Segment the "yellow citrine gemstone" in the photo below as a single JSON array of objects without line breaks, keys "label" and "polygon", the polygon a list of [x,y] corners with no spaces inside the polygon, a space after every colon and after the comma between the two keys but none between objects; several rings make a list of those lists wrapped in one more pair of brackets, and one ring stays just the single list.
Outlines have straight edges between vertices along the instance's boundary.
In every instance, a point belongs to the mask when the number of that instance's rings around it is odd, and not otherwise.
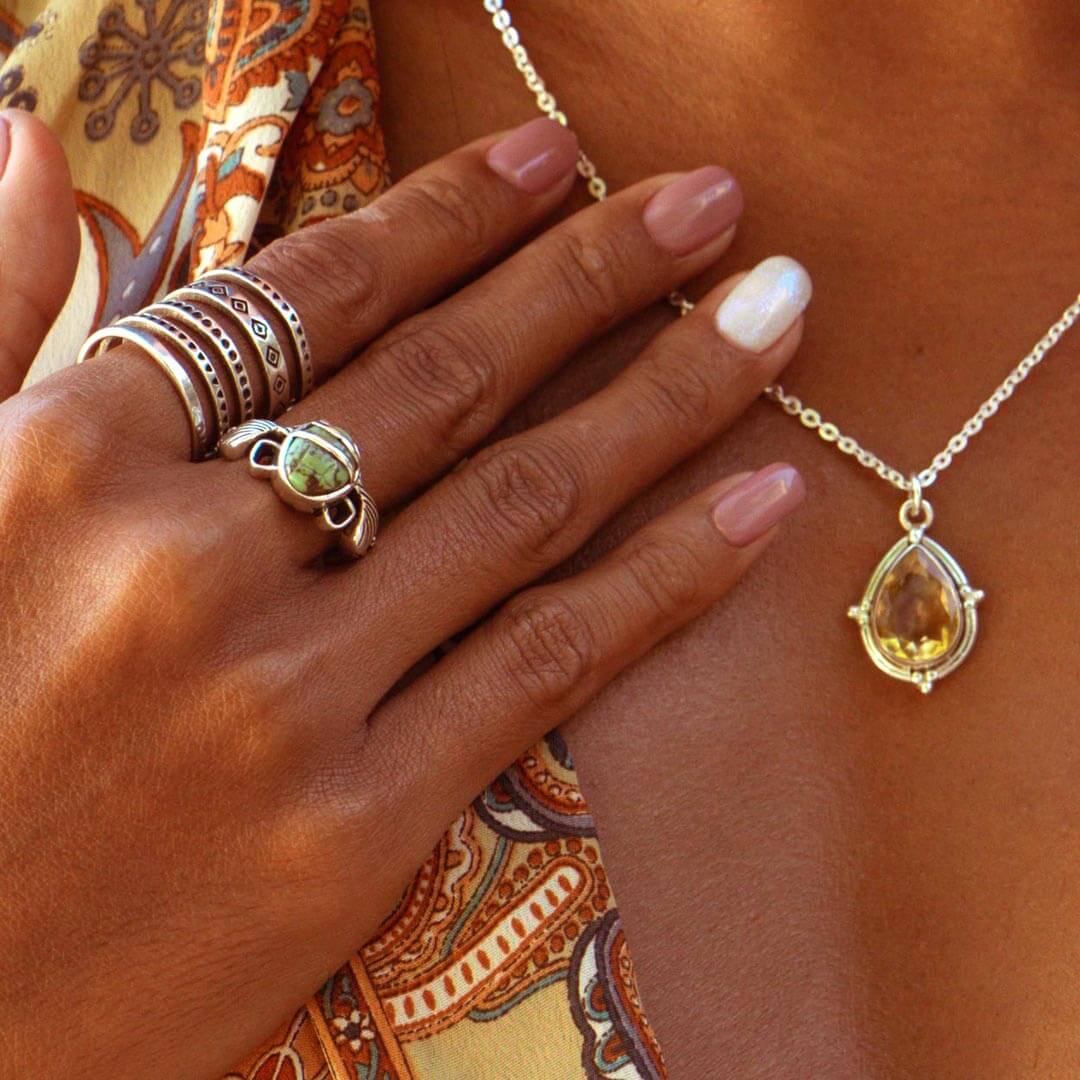
[{"label": "yellow citrine gemstone", "polygon": [[875,635],[882,649],[895,660],[905,664],[929,663],[940,660],[952,649],[960,634],[963,616],[963,605],[955,582],[937,558],[922,546],[917,545],[908,549],[886,573],[873,599],[870,616]]}]

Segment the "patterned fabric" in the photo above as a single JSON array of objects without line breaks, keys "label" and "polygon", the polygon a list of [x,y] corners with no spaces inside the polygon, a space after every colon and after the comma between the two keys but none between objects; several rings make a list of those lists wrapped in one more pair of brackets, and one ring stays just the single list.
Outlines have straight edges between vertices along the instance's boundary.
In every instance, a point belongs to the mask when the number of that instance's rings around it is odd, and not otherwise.
[{"label": "patterned fabric", "polygon": [[[367,203],[390,184],[379,118],[379,84],[367,0],[209,0],[74,0],[60,0],[42,11],[39,0],[18,0],[0,11],[0,106],[32,110],[59,133],[71,162],[82,232],[82,250],[73,294],[30,371],[31,381],[69,362],[90,330],[150,302],[194,275],[242,261],[256,244]],[[578,1076],[606,1080],[663,1077],[660,1052],[640,1005],[633,969],[589,816],[563,742],[552,735],[509,768],[449,829],[372,941],[348,960],[272,1039],[229,1074],[230,1080],[562,1080]]]}]

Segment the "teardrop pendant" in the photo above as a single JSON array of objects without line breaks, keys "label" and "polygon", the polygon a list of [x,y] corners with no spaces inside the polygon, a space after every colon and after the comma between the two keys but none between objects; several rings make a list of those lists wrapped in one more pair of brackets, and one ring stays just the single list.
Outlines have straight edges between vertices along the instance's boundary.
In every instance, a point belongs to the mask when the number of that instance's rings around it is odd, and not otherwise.
[{"label": "teardrop pendant", "polygon": [[985,594],[971,587],[961,567],[946,549],[924,534],[933,519],[932,509],[919,490],[901,508],[900,519],[907,532],[882,558],[869,581],[860,604],[849,609],[849,616],[859,624],[866,653],[878,668],[893,677],[915,684],[923,693],[929,693],[935,682],[957,668],[972,650],[977,630],[976,607]]}]

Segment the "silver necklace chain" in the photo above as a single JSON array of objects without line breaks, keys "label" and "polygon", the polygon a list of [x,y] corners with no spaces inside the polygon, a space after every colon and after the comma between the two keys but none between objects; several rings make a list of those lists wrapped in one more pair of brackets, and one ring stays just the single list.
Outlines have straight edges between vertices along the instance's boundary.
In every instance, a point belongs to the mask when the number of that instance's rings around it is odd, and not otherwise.
[{"label": "silver necklace chain", "polygon": [[[795,395],[787,392],[779,383],[770,384],[762,393],[805,427],[904,493],[920,496],[968,445],[970,440],[999,409],[1060,339],[1080,318],[1080,299],[1080,295],[1065,310],[1044,336],[1005,378],[932,460],[931,465],[909,477],[865,448],[851,436],[842,433],[835,423],[824,420],[817,410],[807,406]],[[567,118],[533,64],[503,0],[483,0],[484,7],[542,113],[565,126]],[[586,182],[589,194],[599,202],[607,196],[607,184],[598,174],[595,164],[584,151],[580,151],[577,169]],[[670,293],[669,303],[684,316],[694,309],[694,304],[680,291]]]}]

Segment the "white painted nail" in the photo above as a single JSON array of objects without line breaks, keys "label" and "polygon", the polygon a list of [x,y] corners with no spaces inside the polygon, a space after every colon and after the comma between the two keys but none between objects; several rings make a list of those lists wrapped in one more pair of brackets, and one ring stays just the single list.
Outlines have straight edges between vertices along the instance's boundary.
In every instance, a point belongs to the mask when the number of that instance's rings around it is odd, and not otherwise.
[{"label": "white painted nail", "polygon": [[722,303],[716,312],[715,325],[720,334],[736,345],[751,352],[762,352],[778,340],[791,326],[808,305],[812,294],[811,278],[801,264],[788,256],[774,256],[764,260],[742,279]]}]

